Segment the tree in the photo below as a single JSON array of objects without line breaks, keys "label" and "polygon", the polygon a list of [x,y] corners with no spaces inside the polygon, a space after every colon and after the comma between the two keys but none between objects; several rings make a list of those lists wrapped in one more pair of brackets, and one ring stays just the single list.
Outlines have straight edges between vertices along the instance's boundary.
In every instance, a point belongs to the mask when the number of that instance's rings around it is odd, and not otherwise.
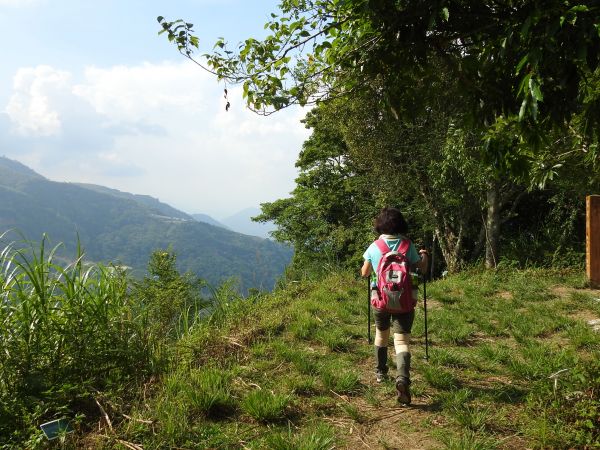
[{"label": "tree", "polygon": [[372,234],[372,220],[381,207],[389,205],[400,206],[411,222],[411,238],[422,242],[435,231],[448,268],[454,272],[473,256],[484,207],[487,169],[481,158],[477,138],[455,128],[441,98],[436,110],[409,121],[396,119],[378,110],[377,91],[348,101],[340,100],[321,105],[308,114],[306,124],[314,131],[305,144],[297,162],[300,172],[292,197],[263,205],[263,213],[258,220],[274,220],[278,227],[275,238],[293,243],[296,251],[295,263],[302,265],[308,261],[320,264],[334,261],[356,266]]},{"label": "tree", "polygon": [[[483,133],[489,158],[496,162],[496,168],[529,180],[530,171],[537,169],[543,178],[548,171],[543,159],[549,149],[555,160],[551,144],[546,138],[551,130],[576,126],[581,139],[581,147],[565,156],[583,158],[585,149],[598,159],[596,128],[600,119],[600,91],[598,87],[598,63],[600,47],[600,7],[595,0],[570,1],[552,0],[541,2],[534,0],[513,1],[437,0],[398,1],[388,0],[283,0],[279,10],[265,26],[272,34],[261,40],[249,38],[234,51],[229,50],[223,38],[216,43],[216,51],[207,55],[204,67],[222,79],[243,84],[245,97],[251,109],[266,114],[296,103],[302,105],[352,95],[370,88],[376,81],[382,88],[382,105],[398,116],[411,115],[428,107],[430,87],[440,82],[440,73],[457,81],[465,106],[461,116],[462,122]],[[159,16],[162,28],[185,56],[192,58],[199,43],[191,24],[181,21],[169,22]]]},{"label": "tree", "polygon": [[[215,44],[216,51],[206,55],[205,67],[219,78],[244,85],[244,95],[250,108],[264,115],[293,104],[316,104],[325,100],[356,98],[375,91],[376,108],[383,116],[396,118],[398,130],[419,129],[431,111],[441,112],[437,138],[431,135],[419,143],[433,142],[440,153],[432,166],[446,164],[448,177],[434,178],[434,184],[443,184],[461,172],[461,164],[476,164],[486,179],[483,201],[472,204],[486,207],[480,221],[452,214],[453,210],[438,206],[452,204],[450,196],[441,204],[439,196],[422,193],[437,221],[441,244],[449,266],[460,263],[466,229],[478,221],[483,226],[471,250],[475,255],[485,244],[486,264],[492,268],[499,261],[500,226],[516,209],[525,187],[537,188],[552,180],[563,166],[581,162],[594,171],[600,163],[597,132],[600,119],[600,70],[598,64],[600,49],[600,5],[594,0],[576,2],[553,0],[541,3],[535,0],[512,1],[436,0],[399,1],[383,0],[284,0],[265,27],[272,33],[262,40],[248,39],[232,52],[222,38]],[[192,54],[199,43],[191,24],[181,21],[169,22],[159,17],[162,28],[183,54],[202,65]],[[459,165],[448,164],[442,150],[453,141],[442,131],[452,129],[463,135],[464,158]],[[438,109],[440,98],[457,106],[452,112]],[[443,94],[450,85],[453,98]],[[365,159],[353,158],[354,164],[369,160]],[[482,150],[482,157],[472,156]],[[476,185],[467,181],[470,190]]]}]

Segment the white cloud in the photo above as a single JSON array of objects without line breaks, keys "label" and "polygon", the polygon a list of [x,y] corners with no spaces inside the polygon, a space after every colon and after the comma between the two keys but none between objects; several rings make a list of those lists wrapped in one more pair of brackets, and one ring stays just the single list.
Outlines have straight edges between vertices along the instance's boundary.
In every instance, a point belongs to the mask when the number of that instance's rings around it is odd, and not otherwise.
[{"label": "white cloud", "polygon": [[[162,119],[166,115],[178,112],[196,112],[202,109],[207,83],[203,83],[197,68],[190,64],[174,64],[170,63],[156,64],[145,63],[139,66],[118,66],[107,69],[90,67],[85,70],[85,82],[74,87],[74,94],[87,100],[98,112],[116,121],[132,121]],[[213,88],[217,88],[217,84],[213,82]]]},{"label": "white cloud", "polygon": [[[203,212],[223,217],[243,209],[286,196],[293,187],[296,174],[294,164],[303,141],[309,134],[300,123],[303,113],[300,109],[292,109],[267,117],[259,116],[245,109],[239,88],[229,88],[230,111],[225,113],[222,87],[213,78],[190,63],[165,62],[160,64],[147,63],[134,66],[88,67],[76,84],[66,72],[46,67],[20,70],[15,78],[19,80],[7,111],[21,133],[39,136],[37,142],[19,156],[26,158],[33,153],[40,166],[32,167],[51,179],[95,183],[135,193],[152,195],[189,212]],[[59,142],[49,146],[49,136],[59,137]],[[46,152],[46,157],[40,157],[40,152]]]},{"label": "white cloud", "polygon": [[13,79],[13,93],[6,108],[6,112],[15,125],[18,132],[25,135],[30,134],[42,136],[52,136],[61,132],[61,122],[58,111],[54,107],[52,99],[62,95],[69,82],[70,76],[67,72],[56,70],[49,66],[39,66],[35,68],[20,68]]}]

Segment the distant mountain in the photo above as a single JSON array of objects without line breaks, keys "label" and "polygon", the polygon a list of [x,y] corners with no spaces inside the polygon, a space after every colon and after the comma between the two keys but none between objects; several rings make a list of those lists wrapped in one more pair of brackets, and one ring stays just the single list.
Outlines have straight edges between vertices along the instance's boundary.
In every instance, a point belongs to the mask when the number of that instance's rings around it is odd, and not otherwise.
[{"label": "distant mountain", "polygon": [[26,166],[16,161],[8,159],[4,157],[0,157],[0,184],[11,188],[18,189],[23,184],[35,179],[40,180],[44,180],[45,178]]},{"label": "distant mountain", "polygon": [[270,289],[291,259],[292,252],[289,248],[265,239],[245,235],[197,221],[190,216],[149,196],[131,194],[95,185],[52,182],[16,161],[0,157],[0,233],[9,229],[17,229],[32,241],[40,240],[43,233],[47,233],[52,243],[63,242],[68,250],[73,251],[78,234],[88,260],[99,262],[114,262],[132,267],[135,274],[144,274],[150,254],[157,249],[171,248],[176,252],[179,268],[183,271],[190,271],[214,284],[231,277],[239,277],[242,290],[246,291],[251,287]]},{"label": "distant mountain", "polygon": [[266,238],[270,237],[269,232],[275,230],[276,226],[270,222],[265,224],[254,222],[250,219],[261,214],[261,210],[258,208],[248,208],[220,221],[233,230],[248,235]]},{"label": "distant mountain", "polygon": [[77,185],[101,193],[109,194],[118,197],[135,201],[147,206],[158,214],[169,217],[191,220],[191,216],[174,208],[167,204],[161,202],[157,199],[148,195],[143,195],[133,194],[102,186],[93,184],[75,183]]},{"label": "distant mountain", "polygon": [[231,229],[229,227],[206,214],[198,213],[196,214],[191,214],[191,217],[200,222],[202,222],[215,226],[227,229]]}]

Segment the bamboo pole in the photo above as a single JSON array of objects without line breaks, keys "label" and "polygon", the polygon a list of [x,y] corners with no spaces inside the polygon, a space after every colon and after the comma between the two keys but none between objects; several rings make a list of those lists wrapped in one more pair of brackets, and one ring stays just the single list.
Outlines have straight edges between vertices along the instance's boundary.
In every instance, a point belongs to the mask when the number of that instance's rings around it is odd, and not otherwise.
[{"label": "bamboo pole", "polygon": [[600,195],[586,196],[586,274],[591,288],[600,288]]}]

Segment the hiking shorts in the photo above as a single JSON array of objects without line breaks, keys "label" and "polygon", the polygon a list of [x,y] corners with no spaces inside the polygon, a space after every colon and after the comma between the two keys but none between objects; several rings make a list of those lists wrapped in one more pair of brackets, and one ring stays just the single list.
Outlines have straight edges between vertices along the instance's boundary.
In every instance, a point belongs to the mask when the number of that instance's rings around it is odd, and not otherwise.
[{"label": "hiking shorts", "polygon": [[377,329],[384,331],[390,328],[391,325],[393,333],[403,334],[407,334],[411,333],[412,325],[414,321],[415,315],[414,311],[407,313],[392,313],[382,310],[372,308]]}]

